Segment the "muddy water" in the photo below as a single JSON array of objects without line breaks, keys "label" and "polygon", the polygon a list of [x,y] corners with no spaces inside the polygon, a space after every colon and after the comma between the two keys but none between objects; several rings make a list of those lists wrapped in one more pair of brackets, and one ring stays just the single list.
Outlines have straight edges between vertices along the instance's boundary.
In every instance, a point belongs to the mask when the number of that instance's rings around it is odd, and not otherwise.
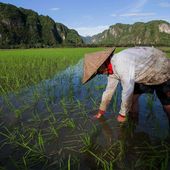
[{"label": "muddy water", "polygon": [[[61,101],[64,100],[67,104],[71,101],[77,101],[83,104],[91,114],[93,110],[97,109],[100,103],[101,97],[106,85],[107,81],[107,77],[102,75],[96,77],[84,86],[81,84],[82,72],[82,66],[83,64],[81,60],[77,65],[68,68],[64,71],[57,75],[51,80],[44,80],[38,85],[23,89],[16,94],[9,94],[5,97],[0,97],[1,111],[3,113],[13,114],[13,110],[21,110],[21,114],[25,120],[28,115],[30,110],[34,108],[39,114],[45,113],[47,104],[56,109],[55,111],[56,113],[61,110]],[[156,136],[158,137],[162,137],[167,135],[169,129],[166,115],[162,108],[161,104],[155,94],[153,95],[144,94],[139,98],[140,111],[139,116],[139,120],[138,124],[136,128],[137,131],[142,131],[149,134],[152,137]],[[119,83],[116,93],[118,95],[114,95],[106,114],[106,116],[113,114],[117,114],[120,107],[120,103],[121,87]],[[115,109],[114,106],[115,99],[117,103]],[[116,113],[113,112],[116,110]]]},{"label": "muddy water", "polygon": [[[107,76],[98,76],[85,85],[81,84],[83,62],[81,60],[77,65],[68,68],[50,80],[44,80],[38,85],[23,89],[17,93],[10,93],[5,96],[1,96],[0,101],[1,111],[1,118],[2,126],[18,126],[22,123],[26,127],[32,127],[41,128],[46,132],[49,124],[46,123],[46,119],[52,112],[56,117],[59,122],[73,121],[74,124],[69,123],[59,130],[57,145],[55,140],[51,139],[50,143],[46,147],[46,154],[52,157],[58,159],[59,156],[63,158],[68,156],[69,152],[79,156],[81,169],[94,168],[94,160],[92,159],[90,154],[85,154],[81,155],[83,144],[82,139],[85,134],[88,134],[91,138],[91,142],[93,146],[99,146],[95,149],[95,153],[104,152],[106,148],[117,146],[112,144],[118,141],[126,141],[130,149],[141,145],[141,141],[145,141],[151,143],[157,140],[162,140],[168,136],[169,128],[167,118],[158,99],[155,95],[151,95],[145,94],[140,97],[139,101],[140,107],[139,118],[138,122],[132,122],[131,127],[127,124],[122,126],[117,123],[115,118],[120,108],[121,94],[121,85],[119,84],[105,116],[98,120],[93,120],[93,116],[97,111],[101,98],[107,82]],[[7,147],[0,155],[4,159],[11,153]],[[42,121],[41,125],[37,122],[33,120],[33,116],[38,115]],[[131,158],[133,154],[128,153],[129,157],[126,161]],[[90,163],[85,166],[84,162]],[[121,165],[117,165],[121,170]],[[124,163],[128,165],[128,162]]]}]

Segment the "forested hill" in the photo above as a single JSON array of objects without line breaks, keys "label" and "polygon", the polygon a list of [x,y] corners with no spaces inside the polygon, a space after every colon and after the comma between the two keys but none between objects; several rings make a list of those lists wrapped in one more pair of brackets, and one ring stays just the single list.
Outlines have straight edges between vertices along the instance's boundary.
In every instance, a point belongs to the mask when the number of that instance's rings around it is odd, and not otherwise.
[{"label": "forested hill", "polygon": [[59,23],[55,23],[55,21],[48,16],[38,15],[38,13],[34,12],[34,11],[21,8],[17,8],[16,6],[9,4],[0,3],[0,48],[19,48],[42,47],[46,47],[69,46],[79,46],[83,45],[83,41],[79,34],[74,30],[68,28],[64,25]]},{"label": "forested hill", "polygon": [[129,24],[118,24],[120,23],[111,26],[106,30],[99,34],[95,35],[90,38],[90,42],[89,43],[89,38],[88,36],[88,41],[87,43],[101,44],[108,45],[124,46],[137,45],[157,45],[170,46],[170,23],[160,20],[154,20],[156,21],[151,21],[146,23],[140,22],[135,23],[131,25]]}]

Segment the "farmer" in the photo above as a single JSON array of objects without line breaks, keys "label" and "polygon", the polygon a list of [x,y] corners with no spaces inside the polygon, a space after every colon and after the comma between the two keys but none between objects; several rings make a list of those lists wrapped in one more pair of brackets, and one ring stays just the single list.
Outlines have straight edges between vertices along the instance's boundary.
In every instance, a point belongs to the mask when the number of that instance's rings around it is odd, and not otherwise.
[{"label": "farmer", "polygon": [[119,81],[122,87],[121,102],[121,107],[117,119],[118,122],[125,122],[127,115],[132,116],[138,116],[138,100],[139,96],[143,93],[152,93],[155,91],[160,101],[163,106],[163,108],[166,113],[170,124],[170,61],[163,52],[153,47],[131,47],[113,55],[115,48],[100,52],[89,54],[86,55],[84,61],[84,73],[82,83],[84,84],[92,78],[97,74],[108,74],[108,82],[105,90],[103,93],[101,103],[98,112],[94,117],[99,118],[104,114],[111,99],[114,93]]}]

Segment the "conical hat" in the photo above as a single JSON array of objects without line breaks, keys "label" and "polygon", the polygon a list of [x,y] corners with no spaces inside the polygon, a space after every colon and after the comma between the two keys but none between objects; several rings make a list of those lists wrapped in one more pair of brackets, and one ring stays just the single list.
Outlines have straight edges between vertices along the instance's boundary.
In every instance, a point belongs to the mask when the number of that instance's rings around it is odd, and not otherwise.
[{"label": "conical hat", "polygon": [[97,70],[106,60],[107,59],[112,55],[115,50],[115,48],[110,48],[104,51],[97,52],[88,54],[85,54],[84,62],[83,75],[82,83],[84,84],[88,81],[93,77],[94,77]]}]

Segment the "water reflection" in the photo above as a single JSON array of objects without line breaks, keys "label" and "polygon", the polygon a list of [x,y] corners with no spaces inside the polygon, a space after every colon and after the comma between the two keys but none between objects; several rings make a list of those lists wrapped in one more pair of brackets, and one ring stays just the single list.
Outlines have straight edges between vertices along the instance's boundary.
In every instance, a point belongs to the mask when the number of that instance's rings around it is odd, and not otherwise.
[{"label": "water reflection", "polygon": [[[79,102],[87,110],[93,110],[98,108],[102,94],[104,90],[106,85],[107,77],[102,75],[96,77],[84,86],[83,87],[81,83],[83,62],[82,59],[78,64],[73,67],[68,68],[64,71],[56,75],[53,79],[49,80],[45,80],[38,84],[38,85],[23,89],[20,92],[7,94],[6,96],[1,96],[0,100],[1,110],[2,113],[7,113],[6,117],[14,116],[17,110],[22,116],[23,120],[27,120],[30,116],[30,112],[34,111],[38,114],[43,114],[48,112],[49,106],[56,114],[62,110],[62,101],[65,101],[67,103],[65,107],[69,110],[74,110]],[[148,134],[152,138],[164,138],[168,133],[168,121],[166,116],[159,101],[156,97],[153,96],[152,103],[148,104],[148,96],[149,95],[145,94],[140,97],[139,102],[140,111],[139,116],[139,121],[137,126],[135,130],[137,132],[144,132]],[[121,90],[121,86],[119,85],[116,93],[113,98],[106,114],[107,115],[112,115],[114,110],[118,111],[120,107]],[[71,107],[67,105],[72,102],[77,103]],[[112,133],[111,132],[108,128],[108,132]]]},{"label": "water reflection", "polygon": [[[97,120],[91,119],[96,112],[100,103],[101,97],[106,85],[107,77],[105,76],[97,76],[87,84],[83,86],[81,83],[83,62],[81,60],[77,65],[68,68],[50,80],[45,80],[35,86],[23,89],[17,93],[10,93],[0,97],[0,113],[1,124],[0,128],[6,132],[5,125],[12,127],[11,132],[15,134],[19,133],[20,135],[15,138],[16,140],[20,137],[26,136],[29,137],[33,132],[40,131],[44,140],[45,146],[45,153],[50,160],[53,161],[54,170],[61,162],[67,165],[68,155],[71,155],[81,162],[76,165],[80,165],[80,169],[103,169],[103,165],[105,165],[105,161],[111,162],[110,166],[116,162],[115,169],[136,169],[137,163],[147,163],[148,169],[152,169],[147,161],[155,157],[154,161],[157,162],[156,158],[160,159],[164,158],[166,152],[168,152],[167,145],[154,146],[153,143],[159,141],[167,137],[169,127],[168,126],[168,121],[159,101],[155,96],[142,95],[139,100],[140,111],[139,114],[139,121],[137,122],[130,120],[125,124],[119,124],[116,120],[116,115],[120,109],[121,93],[121,86],[119,84],[116,92],[105,115]],[[15,149],[10,140],[7,146],[1,151],[0,160],[5,160],[6,162],[10,161],[9,158]],[[162,150],[164,151],[155,153],[154,149]],[[3,136],[0,142],[6,141]],[[149,158],[148,153],[154,156]],[[161,157],[159,157],[160,153],[165,154]],[[102,164],[101,168],[98,167],[98,164]],[[10,149],[10,153],[8,148],[14,148],[14,150]],[[12,155],[14,159],[17,156]],[[17,144],[14,141],[14,146]]]}]

